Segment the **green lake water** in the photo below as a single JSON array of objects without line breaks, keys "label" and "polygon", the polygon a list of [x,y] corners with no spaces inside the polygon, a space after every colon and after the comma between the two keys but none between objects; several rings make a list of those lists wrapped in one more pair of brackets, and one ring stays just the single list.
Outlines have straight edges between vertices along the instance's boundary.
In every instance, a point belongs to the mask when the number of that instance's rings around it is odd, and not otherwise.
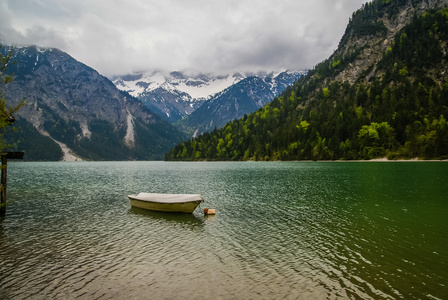
[{"label": "green lake water", "polygon": [[[159,162],[105,162],[39,163],[13,162],[8,164],[8,198],[13,201],[7,208],[7,215],[0,223],[0,299],[448,299],[448,162],[211,162],[189,163]],[[182,193],[199,193],[207,200],[191,215],[150,212],[131,208],[126,195],[139,192]],[[207,207],[216,209],[217,215],[204,217],[200,210]]]}]

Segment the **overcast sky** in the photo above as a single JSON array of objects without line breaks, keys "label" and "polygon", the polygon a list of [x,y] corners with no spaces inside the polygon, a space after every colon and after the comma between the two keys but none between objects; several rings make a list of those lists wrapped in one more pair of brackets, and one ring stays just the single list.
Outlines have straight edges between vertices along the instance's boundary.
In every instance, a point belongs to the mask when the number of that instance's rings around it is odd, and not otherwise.
[{"label": "overcast sky", "polygon": [[36,45],[44,47],[56,47],[107,76],[150,70],[209,72],[221,74],[237,71],[273,71],[310,68],[328,57],[336,48],[352,13],[361,7],[368,0],[0,0],[0,41],[5,44]]}]

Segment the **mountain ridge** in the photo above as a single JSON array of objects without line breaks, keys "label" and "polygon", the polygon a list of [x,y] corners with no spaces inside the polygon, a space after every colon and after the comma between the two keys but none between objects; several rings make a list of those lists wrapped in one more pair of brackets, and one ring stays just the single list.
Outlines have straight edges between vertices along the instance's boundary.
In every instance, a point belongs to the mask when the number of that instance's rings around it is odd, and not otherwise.
[{"label": "mountain ridge", "polygon": [[[141,100],[145,105],[153,111],[158,113],[161,117],[170,122],[176,122],[188,116],[197,109],[204,103],[212,98],[217,97],[228,88],[249,77],[257,76],[263,79],[273,81],[272,91],[275,96],[284,89],[279,91],[275,85],[276,78],[280,75],[279,80],[286,76],[297,76],[305,71],[288,71],[276,72],[238,73],[219,75],[199,73],[185,73],[177,71],[166,73],[158,71],[152,72],[142,72],[120,76],[115,76],[111,78],[115,85],[120,89],[127,92]],[[287,81],[290,84],[294,81]]]}]

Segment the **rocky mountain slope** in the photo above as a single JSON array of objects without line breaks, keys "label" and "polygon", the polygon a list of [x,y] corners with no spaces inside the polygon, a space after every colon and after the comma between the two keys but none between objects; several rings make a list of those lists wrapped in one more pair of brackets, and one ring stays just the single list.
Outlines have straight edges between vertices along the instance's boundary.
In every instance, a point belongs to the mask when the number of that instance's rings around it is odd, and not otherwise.
[{"label": "rocky mountain slope", "polygon": [[414,16],[420,16],[429,10],[442,8],[448,3],[444,0],[401,0],[389,1],[374,1],[363,6],[363,8],[354,13],[341,40],[338,48],[329,60],[333,63],[339,61],[345,63],[339,67],[333,79],[337,81],[346,81],[352,84],[365,75],[367,81],[374,77],[377,65],[389,48],[393,45],[395,37],[406,25],[410,23]]},{"label": "rocky mountain slope", "polygon": [[[13,137],[21,140],[19,148],[24,149],[28,160],[53,159],[60,159],[65,152],[65,159],[114,160],[145,159],[160,159],[167,150],[184,136],[169,124],[153,113],[137,99],[128,94],[117,89],[113,83],[89,67],[79,62],[60,50],[32,46],[13,49],[14,53],[13,60],[18,62],[9,66],[7,71],[14,74],[14,81],[6,85],[4,91],[6,100],[15,103],[24,98],[28,103],[16,114],[17,124],[23,129]],[[5,46],[0,50],[4,52],[10,49]]]},{"label": "rocky mountain slope", "polygon": [[381,157],[396,158],[448,158],[448,72],[448,0],[375,0],[365,4],[362,8],[354,13],[336,51],[263,108],[238,120],[225,124],[223,128],[178,145],[165,158],[169,160],[273,160],[368,159]]}]

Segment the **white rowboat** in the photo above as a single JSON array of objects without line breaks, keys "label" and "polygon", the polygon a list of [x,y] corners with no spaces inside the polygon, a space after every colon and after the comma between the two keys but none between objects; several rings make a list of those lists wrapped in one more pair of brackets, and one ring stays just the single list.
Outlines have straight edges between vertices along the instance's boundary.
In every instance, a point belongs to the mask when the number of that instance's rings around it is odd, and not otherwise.
[{"label": "white rowboat", "polygon": [[133,195],[127,195],[130,200],[131,206],[149,210],[157,211],[172,212],[177,212],[192,213],[199,204],[204,201],[204,200],[200,194],[170,194],[148,193],[141,193]]}]

